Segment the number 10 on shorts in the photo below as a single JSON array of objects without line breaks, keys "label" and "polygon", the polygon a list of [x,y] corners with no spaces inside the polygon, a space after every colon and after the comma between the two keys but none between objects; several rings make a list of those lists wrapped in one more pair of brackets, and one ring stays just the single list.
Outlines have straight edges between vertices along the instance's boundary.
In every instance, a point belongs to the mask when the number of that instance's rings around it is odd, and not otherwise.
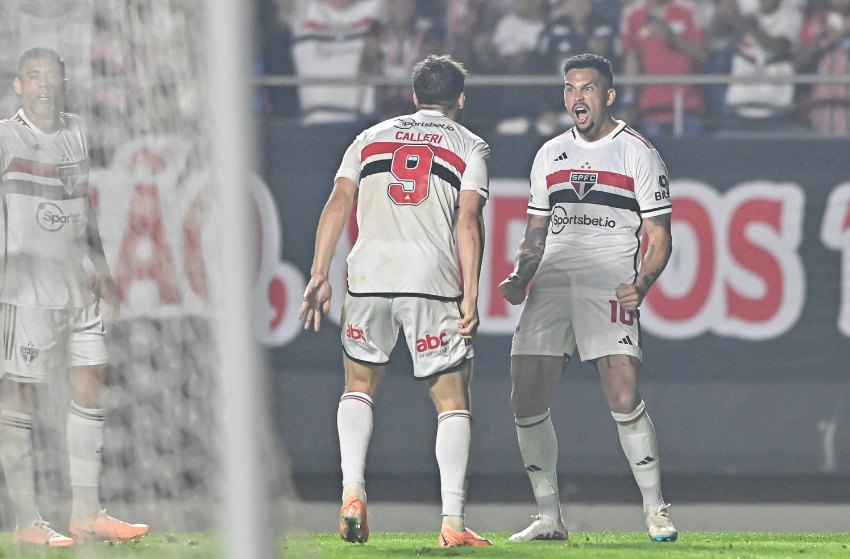
[{"label": "number 10 on shorts", "polygon": [[624,325],[631,326],[634,322],[634,317],[632,313],[627,311],[621,307],[616,299],[609,300],[610,308],[610,319],[613,324],[619,322]]}]

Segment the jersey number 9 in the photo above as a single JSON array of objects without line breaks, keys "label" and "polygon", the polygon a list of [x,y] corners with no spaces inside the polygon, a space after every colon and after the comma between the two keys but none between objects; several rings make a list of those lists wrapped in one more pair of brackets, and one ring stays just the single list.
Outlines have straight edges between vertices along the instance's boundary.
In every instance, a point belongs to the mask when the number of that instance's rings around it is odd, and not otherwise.
[{"label": "jersey number 9", "polygon": [[430,147],[426,145],[404,145],[394,152],[391,164],[391,173],[396,180],[388,184],[388,195],[396,205],[420,205],[429,195],[429,184],[434,154]]}]

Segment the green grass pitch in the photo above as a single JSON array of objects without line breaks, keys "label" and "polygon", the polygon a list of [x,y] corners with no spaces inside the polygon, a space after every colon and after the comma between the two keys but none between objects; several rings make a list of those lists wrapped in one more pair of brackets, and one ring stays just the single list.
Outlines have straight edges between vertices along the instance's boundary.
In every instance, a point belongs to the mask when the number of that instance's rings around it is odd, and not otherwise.
[{"label": "green grass pitch", "polygon": [[[279,540],[278,556],[282,558],[326,558],[330,559],[447,557],[496,558],[502,559],[617,558],[641,559],[648,558],[698,558],[761,559],[798,558],[826,559],[835,558],[850,559],[850,533],[686,532],[681,534],[675,543],[652,543],[643,532],[573,532],[568,542],[534,542],[513,545],[507,542],[508,532],[480,532],[494,542],[494,546],[482,548],[437,548],[437,532],[400,533],[399,532],[372,533],[366,544],[351,544],[343,541],[334,533],[314,533],[288,536]],[[112,558],[157,559],[206,559],[231,557],[220,537],[209,534],[174,534],[154,533],[137,542],[119,545],[87,544],[64,549],[22,548],[12,545],[9,533],[0,534],[0,558],[33,558],[103,559]],[[255,559],[240,556],[237,551],[235,559]]]},{"label": "green grass pitch", "polygon": [[317,557],[334,559],[426,557],[541,559],[580,558],[627,558],[632,559],[655,558],[734,558],[749,559],[800,558],[837,558],[850,559],[850,533],[809,533],[719,532],[688,532],[680,534],[678,541],[666,543],[651,542],[644,532],[585,532],[571,533],[568,542],[531,542],[519,544],[507,543],[509,532],[478,532],[495,543],[492,547],[476,548],[438,548],[436,544],[437,533],[374,533],[366,544],[351,544],[343,541],[335,534],[325,533],[285,539],[281,549],[282,557]]}]

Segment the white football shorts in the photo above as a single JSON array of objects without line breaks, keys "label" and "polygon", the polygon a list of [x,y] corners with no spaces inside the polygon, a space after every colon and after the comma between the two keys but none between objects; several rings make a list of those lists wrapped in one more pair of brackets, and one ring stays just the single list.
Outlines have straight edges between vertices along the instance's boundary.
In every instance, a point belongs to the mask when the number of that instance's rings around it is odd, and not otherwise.
[{"label": "white football shorts", "polygon": [[354,297],[347,293],[343,306],[341,320],[341,339],[344,352],[350,359],[372,365],[386,365],[398,338],[399,328],[403,330],[413,361],[414,377],[424,378],[458,368],[465,360],[474,357],[471,342],[459,337],[458,326],[460,315],[459,303],[455,301],[442,301],[421,297],[399,296],[394,297],[378,296]]},{"label": "white football shorts", "polygon": [[85,307],[67,310],[39,309],[0,303],[4,320],[5,362],[3,373],[20,382],[44,382],[49,372],[70,367],[98,365],[106,362],[108,358],[105,342],[105,327],[98,302],[94,302]]},{"label": "white football shorts", "polygon": [[600,281],[595,284],[576,286],[559,292],[536,290],[533,285],[525,302],[512,340],[511,355],[528,355],[567,356],[572,358],[577,348],[583,362],[608,355],[627,354],[642,360],[639,320],[638,313],[633,314],[623,311],[616,300],[615,291],[618,283]]}]

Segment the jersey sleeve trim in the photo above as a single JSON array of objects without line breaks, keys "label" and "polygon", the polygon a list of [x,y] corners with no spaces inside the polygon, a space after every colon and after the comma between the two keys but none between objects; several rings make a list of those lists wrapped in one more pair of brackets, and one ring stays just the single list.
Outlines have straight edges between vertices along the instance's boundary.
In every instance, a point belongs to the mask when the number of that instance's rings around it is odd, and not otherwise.
[{"label": "jersey sleeve trim", "polygon": [[460,189],[461,191],[470,190],[478,192],[482,194],[485,198],[489,198],[489,188],[480,184],[473,182],[461,182]]},{"label": "jersey sleeve trim", "polygon": [[361,175],[355,171],[348,169],[339,169],[336,174],[334,180],[338,178],[347,178],[351,180],[356,184],[359,184],[360,179]]},{"label": "jersey sleeve trim", "polygon": [[528,214],[533,215],[547,216],[551,215],[551,208],[543,208],[529,205],[527,211]]},{"label": "jersey sleeve trim", "polygon": [[668,205],[660,207],[646,210],[641,210],[641,214],[642,218],[655,217],[655,216],[667,214],[672,212],[672,205]]}]

